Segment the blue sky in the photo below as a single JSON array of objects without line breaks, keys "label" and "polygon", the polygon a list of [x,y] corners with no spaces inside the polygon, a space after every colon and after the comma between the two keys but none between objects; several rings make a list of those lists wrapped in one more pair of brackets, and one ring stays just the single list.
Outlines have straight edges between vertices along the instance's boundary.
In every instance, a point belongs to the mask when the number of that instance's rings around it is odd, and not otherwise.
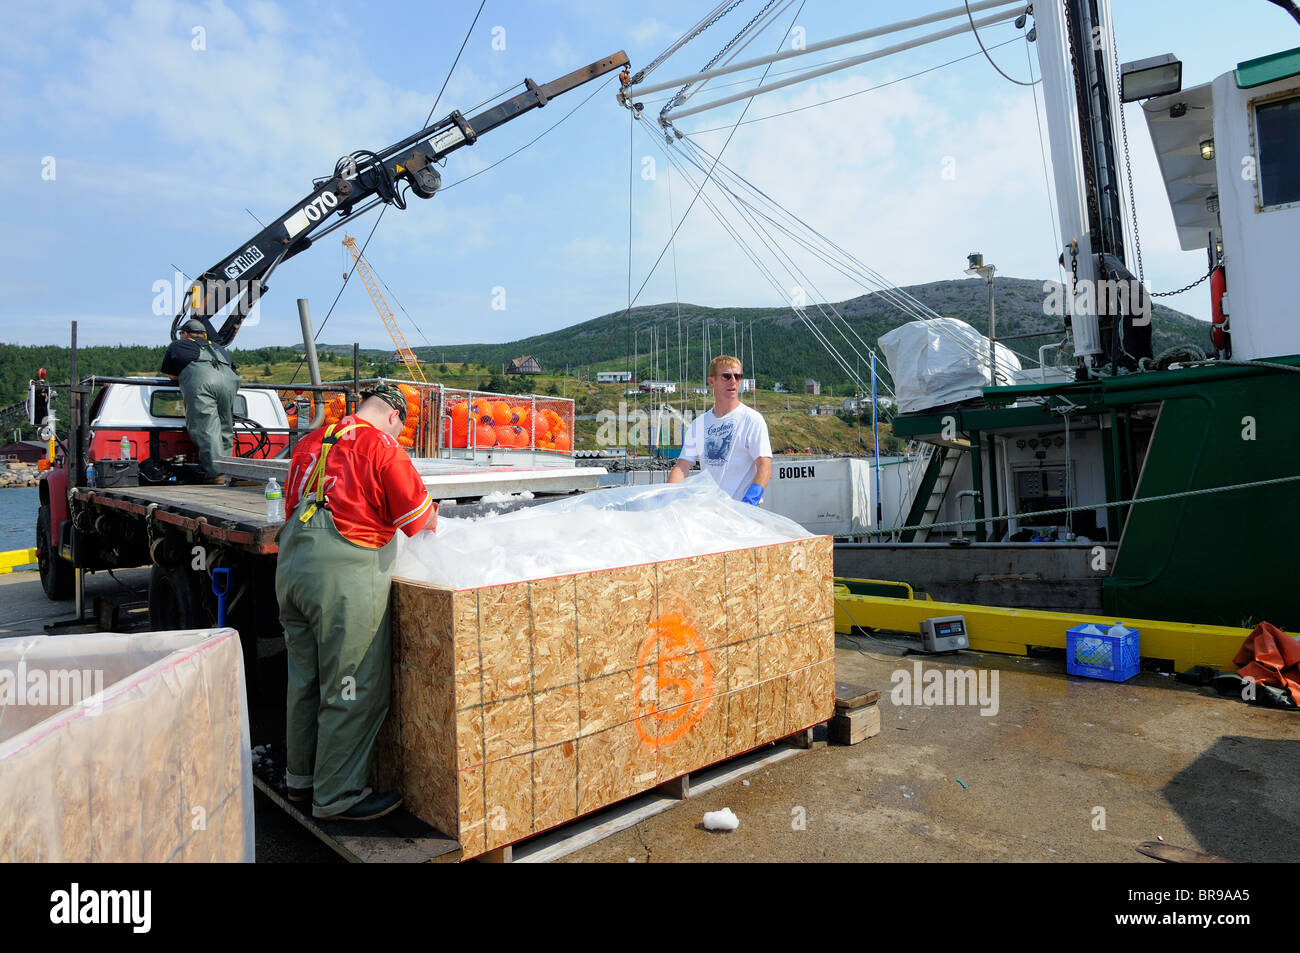
[{"label": "blue sky", "polygon": [[[66,343],[72,318],[84,343],[165,344],[169,317],[154,315],[155,283],[206,269],[255,233],[257,223],[285,211],[347,151],[384,146],[421,128],[478,5],[472,0],[387,7],[319,2],[68,3],[10,6],[0,49],[0,342]],[[1002,80],[980,56],[846,101],[739,127],[724,159],[783,204],[900,285],[962,276],[965,253],[978,249],[1007,276],[1054,278],[1056,254],[1030,91]],[[615,104],[612,83],[539,142],[488,172],[436,196],[387,213],[367,251],[412,345],[503,341],[563,327],[625,306],[628,286],[628,182],[632,165],[632,285],[638,288],[670,233],[669,202],[680,217],[690,195],[646,130],[636,129],[629,158],[629,116]],[[488,1],[434,117],[470,107],[529,76],[542,83],[621,48],[643,66],[701,16],[708,2]],[[1265,0],[1114,0],[1114,16],[1122,61],[1172,51],[1184,61],[1184,85],[1203,83],[1244,59],[1300,44],[1300,26]],[[778,298],[700,205],[679,232],[675,259],[666,257],[637,303],[774,306]],[[345,254],[338,231],[275,272],[257,324],[241,331],[238,346],[293,344],[299,333],[294,299],[307,296],[318,324],[340,289]],[[1146,274],[1153,291],[1179,287],[1203,273],[1204,254],[1179,251],[1139,106],[1127,106]],[[968,34],[754,101],[748,120],[853,92],[977,51]],[[802,26],[808,43],[950,6],[948,0],[900,2],[808,0],[796,20],[788,14],[743,53],[747,57],[774,49],[785,25]],[[452,156],[442,174],[446,186],[486,167],[551,126],[592,91],[592,83],[514,121]],[[389,340],[359,280],[348,285],[320,340],[385,347]],[[725,44],[762,3],[750,0],[658,70],[656,80],[693,72]],[[1025,45],[1019,40],[992,53],[1012,76],[1028,75]],[[685,131],[730,124],[741,104],[682,121]],[[1203,286],[1168,302],[1198,317],[1208,317],[1208,295]],[[833,301],[862,291],[828,270],[815,279]],[[348,229],[362,241],[373,223],[373,212]],[[984,33],[986,44],[1013,36],[1005,25]],[[726,132],[711,132],[698,141],[715,152]],[[655,178],[639,174],[655,156]]]}]

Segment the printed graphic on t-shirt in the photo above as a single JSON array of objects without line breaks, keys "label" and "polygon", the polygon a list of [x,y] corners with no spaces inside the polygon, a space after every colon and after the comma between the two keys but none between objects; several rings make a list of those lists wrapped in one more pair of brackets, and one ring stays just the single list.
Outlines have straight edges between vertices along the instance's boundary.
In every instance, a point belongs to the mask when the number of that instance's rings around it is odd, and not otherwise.
[{"label": "printed graphic on t-shirt", "polygon": [[707,428],[704,449],[704,459],[707,465],[724,465],[730,456],[735,433],[735,429],[732,421],[726,421]]}]

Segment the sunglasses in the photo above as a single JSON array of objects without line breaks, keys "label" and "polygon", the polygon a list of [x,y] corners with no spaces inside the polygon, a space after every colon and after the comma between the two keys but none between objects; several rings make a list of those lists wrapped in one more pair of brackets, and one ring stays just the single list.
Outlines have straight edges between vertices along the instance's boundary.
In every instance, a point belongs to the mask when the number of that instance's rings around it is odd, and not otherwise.
[{"label": "sunglasses", "polygon": [[723,372],[714,376],[726,380],[734,380],[738,381],[742,379],[742,373],[738,372],[735,373]]}]

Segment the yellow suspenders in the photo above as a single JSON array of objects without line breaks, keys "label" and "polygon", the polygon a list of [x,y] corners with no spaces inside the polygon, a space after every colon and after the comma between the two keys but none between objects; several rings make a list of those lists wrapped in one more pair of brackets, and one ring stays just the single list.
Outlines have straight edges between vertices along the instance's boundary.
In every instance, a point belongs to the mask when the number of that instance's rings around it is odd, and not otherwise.
[{"label": "yellow suspenders", "polygon": [[307,523],[319,507],[326,503],[324,488],[326,459],[330,448],[344,435],[358,426],[354,423],[335,433],[336,424],[332,424],[327,430],[322,442],[320,455],[309,477],[303,493],[304,498],[314,493],[314,500],[299,517],[300,522]]}]

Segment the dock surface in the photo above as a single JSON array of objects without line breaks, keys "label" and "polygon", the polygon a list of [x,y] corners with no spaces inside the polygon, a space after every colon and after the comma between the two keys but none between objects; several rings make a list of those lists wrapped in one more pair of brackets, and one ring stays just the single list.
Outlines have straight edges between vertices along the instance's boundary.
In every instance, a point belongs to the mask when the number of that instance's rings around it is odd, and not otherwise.
[{"label": "dock surface", "polygon": [[[827,746],[821,732],[811,751],[684,802],[564,858],[564,862],[767,861],[1006,861],[1158,863],[1136,851],[1140,844],[1157,841],[1235,861],[1300,862],[1300,713],[1257,707],[1147,671],[1122,684],[1066,677],[1063,657],[1022,658],[977,652],[926,660],[904,653],[915,641],[838,635],[836,655],[837,679],[880,689],[881,734],[851,747]],[[896,705],[891,698],[895,671],[913,672],[918,661],[924,669],[966,669],[998,674],[997,714],[984,716],[978,706]],[[48,603],[35,572],[25,571],[0,576],[0,637],[41,633],[44,622],[71,616],[72,602]],[[333,853],[258,794],[258,860],[332,860]],[[89,575],[86,599],[99,592],[116,599],[147,584],[147,569]],[[736,832],[703,831],[702,814],[729,806],[741,820]]]}]

